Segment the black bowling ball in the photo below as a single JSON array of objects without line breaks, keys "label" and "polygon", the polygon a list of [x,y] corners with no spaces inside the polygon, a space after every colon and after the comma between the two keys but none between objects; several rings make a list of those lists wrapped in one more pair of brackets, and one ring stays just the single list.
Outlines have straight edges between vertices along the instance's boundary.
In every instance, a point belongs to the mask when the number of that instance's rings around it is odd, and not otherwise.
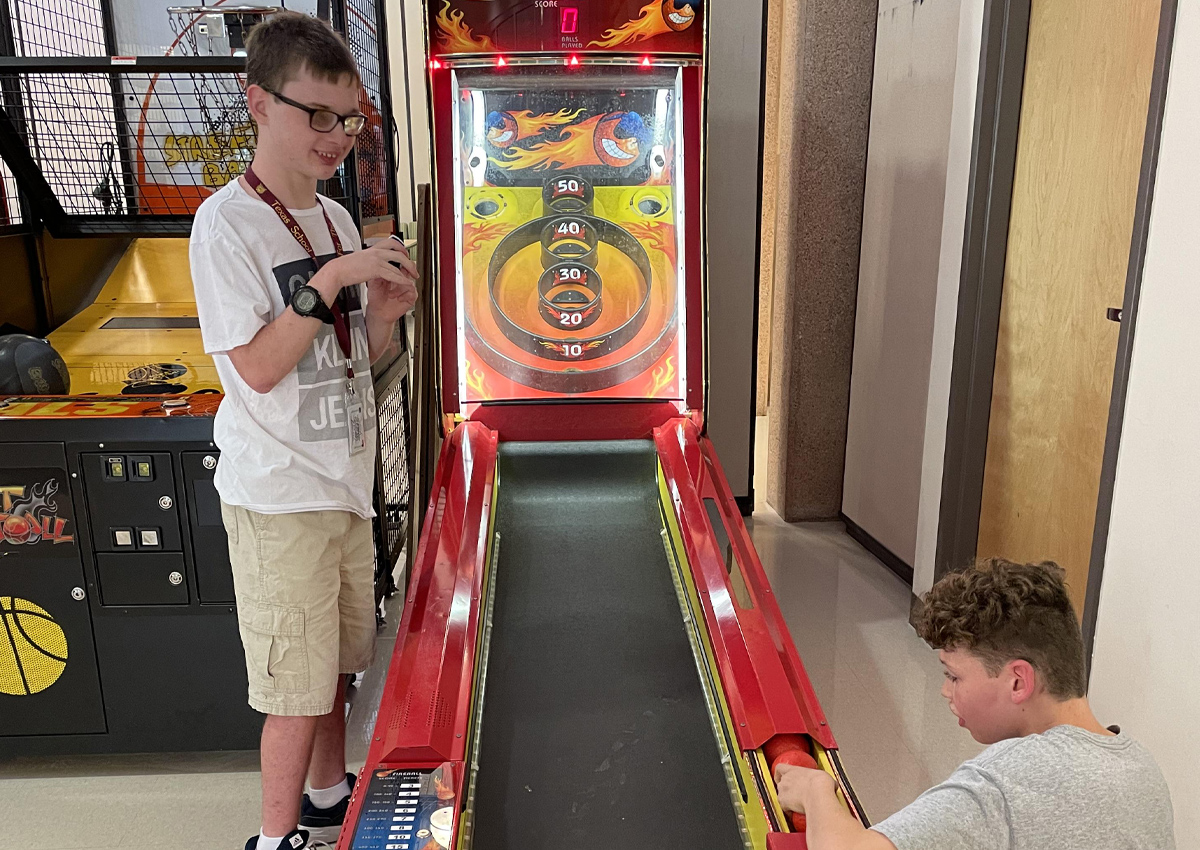
[{"label": "black bowling ball", "polygon": [[63,358],[46,340],[23,334],[7,334],[0,337],[0,395],[56,395],[70,393],[70,375]]}]

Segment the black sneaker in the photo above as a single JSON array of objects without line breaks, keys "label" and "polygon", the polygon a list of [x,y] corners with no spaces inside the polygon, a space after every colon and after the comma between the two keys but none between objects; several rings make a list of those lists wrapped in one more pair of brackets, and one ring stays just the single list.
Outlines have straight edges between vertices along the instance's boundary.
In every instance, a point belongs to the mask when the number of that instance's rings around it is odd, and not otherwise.
[{"label": "black sneaker", "polygon": [[[323,841],[332,844],[336,843],[346,814],[350,799],[349,795],[330,808],[321,809],[312,804],[308,794],[303,794],[299,824],[301,830],[307,830],[313,841]],[[347,773],[346,778],[351,791],[354,787],[356,778],[354,774]]]},{"label": "black sneaker", "polygon": [[[304,850],[308,845],[309,834],[306,830],[298,829],[286,834],[274,850]],[[245,846],[245,850],[256,850],[258,843],[259,836],[257,834],[249,838]]]}]

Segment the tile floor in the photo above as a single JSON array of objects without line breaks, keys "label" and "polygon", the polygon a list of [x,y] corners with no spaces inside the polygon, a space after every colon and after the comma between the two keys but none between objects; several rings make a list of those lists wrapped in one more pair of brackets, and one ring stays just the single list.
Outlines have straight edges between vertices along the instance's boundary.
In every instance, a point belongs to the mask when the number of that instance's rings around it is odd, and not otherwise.
[{"label": "tile floor", "polygon": [[[981,749],[954,722],[939,694],[942,676],[935,656],[908,627],[909,589],[845,534],[840,524],[788,525],[763,503],[761,495],[750,529],[794,638],[841,748],[844,763],[870,817],[876,821],[895,811]],[[112,757],[22,758],[0,764],[0,850],[108,850],[131,847],[177,850],[206,848],[237,850],[258,827],[258,766],[255,752]],[[356,696],[350,719],[348,749],[353,770],[362,765],[398,620],[393,603],[374,667],[368,672]],[[765,432],[760,430],[758,465],[764,462]]]}]

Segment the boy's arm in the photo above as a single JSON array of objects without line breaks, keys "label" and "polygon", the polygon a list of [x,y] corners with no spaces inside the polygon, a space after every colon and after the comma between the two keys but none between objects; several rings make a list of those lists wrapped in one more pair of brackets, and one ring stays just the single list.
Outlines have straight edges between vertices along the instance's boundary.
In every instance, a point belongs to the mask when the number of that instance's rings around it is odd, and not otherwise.
[{"label": "boy's arm", "polygon": [[791,811],[804,811],[807,820],[806,837],[809,850],[896,850],[895,845],[884,835],[866,828],[838,801],[834,779],[823,771],[781,764],[777,769],[776,777],[781,805]]},{"label": "boy's arm", "polygon": [[[227,355],[241,377],[251,389],[260,394],[268,393],[295,368],[305,352],[309,350],[323,323],[319,318],[299,316],[289,305],[282,314],[260,329],[249,343],[230,350]],[[337,272],[329,263],[314,275],[309,284],[319,291],[327,305],[331,305],[342,288]]]},{"label": "boy's arm", "polygon": [[[258,330],[251,342],[227,351],[231,362],[247,385],[257,393],[268,393],[295,368],[304,354],[311,346],[322,325],[321,319],[300,316],[289,306],[283,313]],[[321,293],[326,304],[331,306],[342,288],[365,279],[380,279],[398,287],[411,286],[411,276],[406,268],[398,269],[390,263],[398,259],[394,250],[382,245],[342,256],[325,264],[308,283]],[[375,349],[372,341],[368,347]]]}]

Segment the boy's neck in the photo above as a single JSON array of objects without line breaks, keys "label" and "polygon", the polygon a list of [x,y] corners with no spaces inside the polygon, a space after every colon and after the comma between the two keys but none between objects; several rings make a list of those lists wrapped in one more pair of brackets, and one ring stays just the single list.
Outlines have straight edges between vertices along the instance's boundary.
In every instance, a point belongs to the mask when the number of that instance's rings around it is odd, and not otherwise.
[{"label": "boy's neck", "polygon": [[1086,697],[1060,701],[1043,693],[1039,705],[1029,706],[1021,736],[1042,733],[1057,726],[1067,725],[1076,726],[1094,734],[1111,735],[1112,733],[1097,720],[1092,711]]},{"label": "boy's neck", "polygon": [[312,208],[316,203],[316,180],[300,173],[276,166],[267,158],[256,156],[252,162],[252,168],[255,174],[279,200],[286,208],[300,210]]}]

